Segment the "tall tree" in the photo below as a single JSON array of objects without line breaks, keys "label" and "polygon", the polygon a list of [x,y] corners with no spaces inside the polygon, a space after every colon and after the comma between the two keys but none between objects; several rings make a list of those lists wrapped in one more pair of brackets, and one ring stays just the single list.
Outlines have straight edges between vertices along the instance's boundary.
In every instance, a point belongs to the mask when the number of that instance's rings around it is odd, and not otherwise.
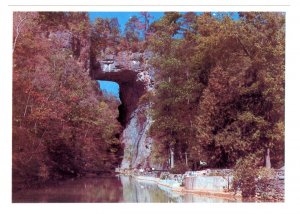
[{"label": "tall tree", "polygon": [[160,154],[162,154],[160,150],[165,150],[164,154],[169,154],[170,149],[174,151],[175,155],[175,163],[182,162],[185,158],[185,153],[188,152],[190,153],[189,146],[195,139],[196,130],[193,124],[195,114],[196,116],[198,102],[202,89],[202,83],[198,83],[198,74],[191,64],[188,63],[192,60],[194,52],[194,46],[189,45],[190,41],[184,38],[175,38],[174,35],[178,33],[183,24],[179,20],[182,16],[177,13],[167,13],[162,19],[152,24],[152,28],[155,33],[150,38],[150,44],[153,50],[157,54],[152,63],[158,71],[155,76],[156,81],[156,85],[155,95],[152,100],[153,115],[154,121],[151,130],[151,134],[161,142],[164,146],[157,147]]},{"label": "tall tree", "polygon": [[149,12],[140,12],[141,18],[140,16],[141,22],[140,28],[142,29],[144,37],[145,42],[146,41],[149,35],[150,19],[154,19],[153,18]]},{"label": "tall tree", "polygon": [[[211,59],[216,64],[210,71],[208,86],[205,90],[200,105],[200,114],[198,118],[198,134],[200,145],[204,145],[211,150],[211,161],[221,166],[234,165],[238,159],[244,157],[250,153],[256,154],[262,165],[264,162],[264,156],[267,152],[268,148],[274,148],[274,150],[282,150],[283,138],[284,88],[284,16],[278,13],[247,13],[241,15],[242,19],[238,22],[226,17],[220,21],[219,33],[207,34],[206,39],[202,42],[205,46],[210,48],[209,54]],[[275,155],[274,163],[282,163],[283,157],[283,153]],[[276,160],[278,157],[281,161]]]},{"label": "tall tree", "polygon": [[280,13],[240,13],[240,20],[234,20],[230,13],[215,17],[210,13],[204,13],[200,15],[189,13],[183,15],[176,13],[166,13],[164,17],[150,25],[153,33],[150,38],[150,46],[157,56],[152,60],[152,64],[158,71],[156,75],[156,88],[152,102],[153,115],[152,135],[159,139],[161,145],[155,145],[166,154],[170,147],[178,149],[176,158],[180,159],[180,153],[188,151],[190,159],[195,161],[203,159],[207,160],[211,166],[226,167],[235,165],[238,159],[254,153],[262,166],[266,154],[270,151],[272,161],[277,167],[283,163],[284,135],[284,25],[284,15]]},{"label": "tall tree", "polygon": [[140,37],[140,30],[139,32],[140,25],[140,21],[137,16],[132,16],[125,25],[125,36],[127,40],[129,43],[134,42],[135,42],[139,41]]},{"label": "tall tree", "polygon": [[120,126],[116,119],[118,114],[117,109],[117,103],[106,98],[100,93],[96,82],[91,81],[86,66],[88,59],[90,29],[88,16],[84,13],[23,13],[17,13],[13,15],[17,18],[26,15],[27,19],[22,28],[21,34],[14,30],[14,38],[18,38],[15,44],[13,59],[13,176],[14,188],[18,183],[29,185],[57,178],[65,178],[71,176],[80,176],[88,172],[110,171],[120,162],[119,156],[121,148],[117,136],[120,130]]}]

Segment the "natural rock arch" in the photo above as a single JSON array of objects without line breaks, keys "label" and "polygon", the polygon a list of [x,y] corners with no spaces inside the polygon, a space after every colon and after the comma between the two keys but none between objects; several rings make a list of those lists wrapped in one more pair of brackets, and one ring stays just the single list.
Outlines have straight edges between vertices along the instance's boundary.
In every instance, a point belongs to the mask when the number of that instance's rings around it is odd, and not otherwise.
[{"label": "natural rock arch", "polygon": [[114,71],[104,72],[98,72],[96,76],[94,78],[97,80],[101,80],[112,81],[118,83],[119,87],[119,96],[122,104],[119,107],[120,117],[119,115],[119,120],[123,127],[125,127],[128,122],[129,122],[131,113],[137,108],[139,98],[146,92],[144,83],[136,80],[136,72],[129,70],[121,70],[117,71],[113,70]]},{"label": "natural rock arch", "polygon": [[93,80],[101,80],[112,81],[118,83],[120,87],[120,99],[122,103],[119,107],[120,116],[118,118],[124,129],[120,139],[124,146],[124,154],[121,168],[125,168],[146,167],[153,166],[149,160],[151,149],[152,139],[146,135],[151,125],[151,118],[146,114],[147,106],[139,106],[139,98],[149,90],[151,90],[153,85],[153,71],[148,64],[148,62],[151,56],[151,52],[138,53],[126,52],[120,52],[117,54],[105,54],[101,59],[91,58],[91,69],[90,73]]}]

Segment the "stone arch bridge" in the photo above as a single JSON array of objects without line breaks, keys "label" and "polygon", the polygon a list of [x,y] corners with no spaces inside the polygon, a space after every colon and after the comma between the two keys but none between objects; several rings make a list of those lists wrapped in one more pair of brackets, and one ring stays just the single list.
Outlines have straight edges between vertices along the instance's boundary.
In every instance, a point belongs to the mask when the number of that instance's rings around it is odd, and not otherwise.
[{"label": "stone arch bridge", "polygon": [[121,168],[149,167],[153,167],[154,165],[150,163],[150,159],[149,157],[151,150],[152,139],[146,135],[150,127],[151,119],[146,113],[148,106],[143,106],[139,105],[139,98],[153,87],[153,81],[154,71],[148,63],[152,55],[151,52],[135,53],[124,51],[117,54],[103,54],[104,56],[99,59],[93,58],[91,62],[90,74],[93,80],[101,80],[112,81],[118,83],[120,87],[120,99],[122,104],[119,107],[119,117],[118,119],[124,128],[120,138],[122,144],[124,144],[124,154]]}]

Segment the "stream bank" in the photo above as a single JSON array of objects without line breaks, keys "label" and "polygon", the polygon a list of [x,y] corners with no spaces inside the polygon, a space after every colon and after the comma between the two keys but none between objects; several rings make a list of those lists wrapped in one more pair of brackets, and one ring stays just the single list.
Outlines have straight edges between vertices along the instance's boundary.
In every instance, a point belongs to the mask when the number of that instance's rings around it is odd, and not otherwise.
[{"label": "stream bank", "polygon": [[276,170],[276,176],[265,186],[263,186],[257,181],[256,196],[250,199],[243,199],[242,196],[241,191],[234,191],[232,187],[233,179],[233,170],[229,169],[209,169],[198,171],[189,171],[183,174],[171,174],[166,171],[147,171],[134,169],[132,170],[124,169],[126,170],[117,170],[118,173],[132,177],[138,181],[155,183],[159,187],[168,191],[176,192],[184,194],[196,194],[204,196],[222,198],[231,201],[239,202],[243,201],[252,202],[284,202],[284,170]]}]

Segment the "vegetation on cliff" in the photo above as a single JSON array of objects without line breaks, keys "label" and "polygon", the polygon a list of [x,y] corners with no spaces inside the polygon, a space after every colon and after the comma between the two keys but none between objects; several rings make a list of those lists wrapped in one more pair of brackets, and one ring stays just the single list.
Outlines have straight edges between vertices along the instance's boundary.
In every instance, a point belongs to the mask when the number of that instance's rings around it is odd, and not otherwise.
[{"label": "vegetation on cliff", "polygon": [[89,66],[88,62],[90,49],[89,37],[90,33],[89,17],[86,13],[33,13],[29,12],[23,13],[16,13],[14,15],[14,40],[13,65],[13,175],[14,187],[39,183],[49,180],[78,176],[91,172],[111,171],[119,164],[122,150],[117,137],[120,132],[120,126],[116,119],[118,115],[118,104],[116,100],[109,97],[105,97],[99,90],[98,84],[90,79],[88,70]]}]

